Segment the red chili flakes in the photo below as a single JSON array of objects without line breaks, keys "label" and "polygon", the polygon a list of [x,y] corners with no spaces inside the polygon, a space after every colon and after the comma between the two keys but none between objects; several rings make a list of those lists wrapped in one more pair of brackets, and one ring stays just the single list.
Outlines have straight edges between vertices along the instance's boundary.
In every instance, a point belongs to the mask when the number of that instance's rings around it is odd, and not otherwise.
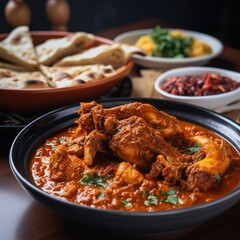
[{"label": "red chili flakes", "polygon": [[174,76],[169,78],[161,85],[161,89],[169,93],[174,95],[187,96],[203,96],[214,95],[232,91],[240,87],[240,82],[238,82],[228,77],[213,73],[206,73],[206,74],[194,76],[187,75],[185,76]]}]

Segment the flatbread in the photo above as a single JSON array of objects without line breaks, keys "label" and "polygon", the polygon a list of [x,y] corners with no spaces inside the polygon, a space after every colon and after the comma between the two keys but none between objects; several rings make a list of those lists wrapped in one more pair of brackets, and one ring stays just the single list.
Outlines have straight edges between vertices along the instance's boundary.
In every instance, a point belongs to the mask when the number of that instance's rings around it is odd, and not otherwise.
[{"label": "flatbread", "polygon": [[94,35],[83,32],[76,32],[78,33],[71,34],[65,37],[59,38],[50,39],[41,44],[36,47],[36,50],[38,58],[39,63],[45,65],[49,66],[55,63],[55,62],[68,55],[74,54],[78,52],[94,42],[95,40]]},{"label": "flatbread", "polygon": [[[121,67],[122,66],[126,64],[133,53],[139,50],[138,48],[131,48],[131,52],[130,49],[127,45],[122,46],[124,45],[118,44],[117,43],[111,45],[103,44],[96,47],[94,47],[85,51],[81,53],[68,56],[64,58],[55,64],[57,66],[70,66],[83,65],[98,64],[111,65],[115,68]],[[135,51],[132,50],[134,49]]]},{"label": "flatbread", "polygon": [[16,71],[3,68],[0,68],[0,88],[3,89],[36,89],[40,88],[40,89],[49,87],[47,83],[47,81],[44,75],[40,72],[39,71],[25,72]]},{"label": "flatbread", "polygon": [[6,60],[11,63],[14,63],[19,65],[24,66],[30,69],[36,69],[38,65],[38,63],[36,55],[29,29],[27,26],[22,26],[15,28],[5,39],[0,42],[0,57],[5,60]]},{"label": "flatbread", "polygon": [[0,61],[0,68],[11,69],[9,70],[24,71],[29,71],[29,69],[23,66],[18,65],[9,63],[8,62]]},{"label": "flatbread", "polygon": [[[84,32],[79,32],[71,34],[65,37],[50,39],[39,45],[34,47],[28,27],[24,26],[17,28],[9,34],[7,38],[1,42],[0,49],[0,54],[3,53],[3,57],[5,61],[0,61],[0,89],[24,89],[47,88],[58,88],[76,86],[90,82],[103,80],[107,77],[112,76],[120,71],[121,67],[127,63],[132,54],[138,52],[138,48],[117,43],[111,45],[103,44],[98,46],[94,45],[95,41],[95,36]],[[33,60],[35,57],[35,62],[31,66],[25,62],[32,53]],[[55,63],[59,60],[59,66]],[[11,52],[12,48],[15,51]],[[17,56],[14,56],[15,52]]]},{"label": "flatbread", "polygon": [[146,55],[144,51],[141,49],[133,45],[123,44],[121,44],[121,48],[124,50],[125,54],[126,61],[127,61],[131,58],[133,54],[139,54],[144,56],[145,55]]},{"label": "flatbread", "polygon": [[86,83],[100,80],[106,77],[112,76],[112,75],[116,74],[116,70],[110,65],[94,64],[96,65],[90,65],[71,67],[62,67],[52,66],[54,67],[41,66],[40,68],[43,74],[47,77],[48,77],[48,80],[52,87],[60,88],[63,87],[68,87],[81,85]]}]

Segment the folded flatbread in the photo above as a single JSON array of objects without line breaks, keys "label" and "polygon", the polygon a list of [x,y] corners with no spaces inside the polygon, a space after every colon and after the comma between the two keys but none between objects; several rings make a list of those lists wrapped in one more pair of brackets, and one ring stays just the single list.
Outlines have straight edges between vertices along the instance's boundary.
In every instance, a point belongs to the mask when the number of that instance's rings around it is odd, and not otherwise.
[{"label": "folded flatbread", "polygon": [[96,47],[86,50],[81,53],[75,54],[64,58],[55,64],[57,66],[70,66],[83,65],[98,64],[111,65],[115,68],[121,67],[122,66],[126,64],[133,53],[137,51],[142,51],[137,48],[130,48],[126,45],[116,44],[109,45],[103,44]]},{"label": "folded flatbread", "polygon": [[0,68],[0,88],[3,89],[27,89],[48,88],[47,80],[44,75],[40,72],[39,71],[25,72],[11,70],[3,68]]},{"label": "folded flatbread", "polygon": [[95,64],[95,65],[76,66],[74,67],[62,67],[52,66],[54,67],[41,66],[40,68],[42,72],[48,79],[48,81],[52,87],[60,88],[63,87],[68,87],[80,85],[89,82],[97,81],[113,75],[116,74],[116,70],[110,65]]},{"label": "folded flatbread", "polygon": [[29,29],[27,26],[22,26],[15,28],[5,39],[0,42],[0,57],[5,60],[6,60],[11,63],[14,63],[32,70],[37,68],[38,64],[38,63],[35,51]]},{"label": "folded flatbread", "polygon": [[68,55],[74,54],[78,52],[94,42],[95,40],[94,35],[83,32],[76,32],[78,33],[71,34],[65,37],[59,38],[50,39],[41,44],[36,47],[36,50],[38,58],[39,63],[48,66],[54,64],[55,62]]},{"label": "folded flatbread", "polygon": [[0,61],[0,68],[11,69],[9,70],[24,71],[28,71],[30,70],[26,67],[10,63],[4,61]]},{"label": "folded flatbread", "polygon": [[104,44],[96,46],[96,39],[94,35],[83,32],[72,33],[65,37],[50,39],[37,46],[33,46],[32,39],[28,27],[22,26],[12,31],[0,44],[0,58],[2,57],[4,61],[0,61],[0,89],[24,89],[47,88],[58,88],[75,86],[89,82],[104,80],[107,77],[115,75],[128,61],[132,54],[143,51],[135,47],[118,43],[110,45]]}]

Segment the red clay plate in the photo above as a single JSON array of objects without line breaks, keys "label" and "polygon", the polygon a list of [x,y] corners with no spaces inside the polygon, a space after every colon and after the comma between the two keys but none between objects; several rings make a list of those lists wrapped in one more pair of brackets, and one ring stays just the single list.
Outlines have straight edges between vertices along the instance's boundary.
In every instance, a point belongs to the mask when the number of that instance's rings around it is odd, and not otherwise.
[{"label": "red clay plate", "polygon": [[[34,112],[32,113],[47,111],[51,110],[55,108],[62,107],[68,105],[77,103],[81,101],[90,101],[98,98],[112,89],[116,85],[126,76],[128,75],[131,70],[133,66],[133,62],[131,59],[125,66],[121,67],[115,75],[108,77],[102,79],[91,83],[87,83],[79,86],[60,88],[42,89],[0,89],[0,112],[6,112],[25,113]],[[71,33],[67,32],[31,32],[32,37],[35,45],[42,43],[48,39],[66,36]],[[110,44],[114,43],[111,40],[96,36],[96,45],[103,44]],[[0,34],[0,41],[5,38],[8,34]]]}]

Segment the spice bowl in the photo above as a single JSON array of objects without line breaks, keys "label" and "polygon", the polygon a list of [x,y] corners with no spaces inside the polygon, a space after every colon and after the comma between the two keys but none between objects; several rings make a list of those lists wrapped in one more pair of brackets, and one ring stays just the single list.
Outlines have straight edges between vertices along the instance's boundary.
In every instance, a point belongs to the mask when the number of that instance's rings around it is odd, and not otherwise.
[{"label": "spice bowl", "polygon": [[[199,106],[213,110],[226,106],[240,99],[240,73],[223,69],[210,67],[185,67],[183,68],[178,68],[167,71],[158,77],[155,82],[155,88],[158,93],[163,97],[167,99],[193,104]],[[205,76],[209,75],[221,77],[221,81],[213,83]],[[205,86],[203,81],[200,91],[199,89],[201,84],[196,83],[197,76],[205,78]],[[171,83],[168,83],[168,89],[165,88],[164,85],[166,86],[167,80],[170,81],[171,78]],[[214,93],[214,89],[216,90],[217,87],[219,89],[217,93]],[[180,77],[181,81],[177,82]],[[229,85],[231,86],[229,90]]]}]

